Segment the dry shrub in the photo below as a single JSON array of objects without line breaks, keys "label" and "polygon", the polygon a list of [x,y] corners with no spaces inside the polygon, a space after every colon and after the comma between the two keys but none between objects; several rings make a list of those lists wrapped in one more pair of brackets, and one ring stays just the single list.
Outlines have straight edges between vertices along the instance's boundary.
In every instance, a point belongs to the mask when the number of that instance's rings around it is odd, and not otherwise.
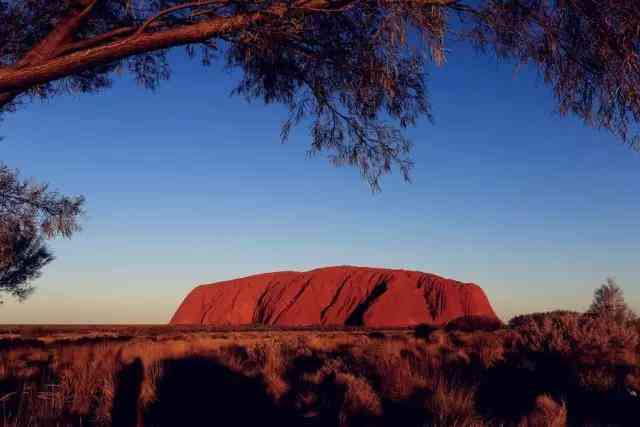
[{"label": "dry shrub", "polygon": [[522,338],[521,346],[526,351],[556,353],[579,363],[590,365],[604,365],[637,364],[640,338],[636,330],[605,317],[600,317],[567,312],[557,312],[544,315],[535,315],[527,317],[521,317],[512,323]]},{"label": "dry shrub", "polygon": [[264,379],[267,389],[267,393],[276,401],[280,399],[289,389],[289,385],[284,378],[287,364],[287,360],[283,355],[283,346],[275,341],[270,341],[267,343],[257,343],[253,348],[251,354],[257,361],[261,369],[261,373]]},{"label": "dry shrub", "polygon": [[142,381],[139,399],[139,407],[147,407],[155,401],[156,397],[156,391],[164,374],[164,360],[157,360],[155,361],[144,365],[143,381]]},{"label": "dry shrub", "polygon": [[418,370],[414,361],[406,356],[406,353],[402,351],[407,349],[407,343],[398,341],[383,341],[381,342],[376,342],[368,348],[365,357],[368,365],[375,367],[377,375],[379,378],[379,387],[381,395],[392,400],[403,400],[408,398],[416,388],[423,388],[429,384],[429,380],[425,376],[425,372]]},{"label": "dry shrub", "polygon": [[[563,394],[570,405],[572,418],[582,420],[594,420],[598,423],[615,423],[640,409],[640,402],[636,401],[625,390],[639,364],[638,354],[640,339],[636,330],[608,316],[598,316],[568,312],[550,312],[517,317],[510,323],[518,338],[511,341],[503,340],[507,360],[493,376],[493,381],[487,383],[486,393],[482,393],[481,402],[492,411],[498,411],[502,414],[511,414],[505,406],[524,408],[530,398],[533,405],[533,396],[550,392]],[[508,395],[509,405],[501,405],[489,396],[507,385],[517,377],[518,388]]]},{"label": "dry shrub", "polygon": [[57,380],[69,404],[70,412],[83,416],[91,416],[100,421],[108,421],[113,400],[115,375],[117,371],[117,355],[119,351],[119,345],[103,344],[74,347],[76,346],[63,347],[54,360],[51,368],[56,374]]},{"label": "dry shrub", "polygon": [[580,316],[580,313],[574,311],[562,310],[555,310],[556,311],[530,313],[514,316],[508,323],[508,327],[512,329],[518,329],[531,323],[540,323],[546,319],[555,318],[571,317],[575,317]]},{"label": "dry shrub", "polygon": [[433,383],[432,392],[426,399],[425,406],[431,420],[431,425],[436,426],[479,426],[483,425],[481,418],[475,413],[475,405],[474,390],[460,380],[452,380],[441,374]]},{"label": "dry shrub", "polygon": [[469,350],[484,369],[488,369],[495,365],[504,359],[505,352],[505,348],[500,336],[493,333],[479,332],[475,334],[472,334],[468,346]]},{"label": "dry shrub", "polygon": [[617,383],[617,375],[616,370],[609,366],[596,365],[594,366],[577,366],[577,381],[579,386],[586,390],[597,392],[607,392],[615,390]]},{"label": "dry shrub", "polygon": [[55,347],[55,351],[45,351],[40,348],[35,350],[26,348],[5,352],[8,357],[1,358],[1,370],[4,374],[0,381],[3,387],[13,384],[16,400],[12,401],[8,400],[3,404],[3,411],[8,404],[16,418],[24,422],[39,424],[36,420],[53,420],[61,418],[64,413],[74,414],[77,418],[90,417],[98,423],[109,421],[114,389],[114,380],[117,346],[104,344],[86,345],[70,344],[66,346]]},{"label": "dry shrub", "polygon": [[497,318],[485,316],[462,316],[448,322],[445,326],[445,331],[451,331],[474,332],[479,331],[492,332],[500,329],[504,327],[504,324]]},{"label": "dry shrub", "polygon": [[346,427],[355,424],[360,424],[369,420],[380,416],[382,412],[382,407],[380,399],[373,388],[365,379],[357,377],[348,373],[341,372],[335,375],[335,380],[336,384],[342,385],[345,391],[344,400],[339,417],[339,424]]},{"label": "dry shrub", "polygon": [[334,413],[336,423],[341,426],[368,426],[375,425],[378,419],[382,414],[382,404],[379,396],[367,377],[356,369],[352,369],[354,363],[358,363],[352,354],[346,353],[344,347],[340,345],[335,348],[322,351],[299,348],[296,354],[296,358],[292,358],[287,376],[291,389],[288,395],[289,405],[305,417],[321,416],[327,422]]},{"label": "dry shrub", "polygon": [[535,402],[535,406],[531,413],[522,419],[518,425],[520,427],[565,427],[567,424],[567,409],[566,405],[563,401],[559,403],[555,401],[552,397],[547,394],[544,394],[537,397]]},{"label": "dry shrub", "polygon": [[430,345],[435,348],[438,348],[449,345],[450,339],[449,333],[441,329],[438,329],[430,334],[426,341]]},{"label": "dry shrub", "polygon": [[383,339],[387,338],[387,337],[384,332],[378,331],[373,331],[368,333],[367,332],[367,337],[371,339]]},{"label": "dry shrub", "polygon": [[640,366],[637,366],[632,369],[628,373],[625,377],[624,382],[624,386],[629,390],[637,395],[635,396],[640,396]]},{"label": "dry shrub", "polygon": [[451,348],[445,347],[440,348],[438,352],[440,357],[441,365],[444,369],[451,369],[456,370],[467,366],[471,363],[472,359],[469,353],[469,349],[467,349],[463,346],[455,345]]},{"label": "dry shrub", "polygon": [[418,324],[414,329],[414,335],[419,338],[428,338],[432,335],[431,334],[438,330],[438,327],[434,325],[430,324]]}]

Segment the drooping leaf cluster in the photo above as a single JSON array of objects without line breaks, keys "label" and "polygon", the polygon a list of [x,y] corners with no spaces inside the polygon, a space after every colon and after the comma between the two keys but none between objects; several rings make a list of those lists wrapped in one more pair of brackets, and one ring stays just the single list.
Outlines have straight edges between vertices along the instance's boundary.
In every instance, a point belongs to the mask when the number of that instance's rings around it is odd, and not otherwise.
[{"label": "drooping leaf cluster", "polygon": [[473,40],[485,49],[492,50],[502,57],[514,60],[522,64],[533,64],[554,91],[560,114],[574,114],[582,119],[589,125],[611,131],[624,141],[638,146],[638,124],[640,113],[640,2],[625,0],[491,0],[484,3],[474,15]]},{"label": "drooping leaf cluster", "polygon": [[47,185],[20,180],[16,171],[11,170],[0,163],[0,294],[6,293],[23,300],[31,291],[31,281],[39,276],[43,267],[53,259],[51,254],[44,243],[44,239],[58,236],[69,237],[79,229],[78,219],[82,214],[82,206],[85,200],[81,197],[66,197],[48,189]]},{"label": "drooping leaf cluster", "polygon": [[[425,52],[412,48],[408,39],[421,37],[420,43],[429,43],[439,55],[444,23],[441,8],[419,8],[412,12],[397,2],[363,3],[339,13],[293,13],[288,20],[275,20],[226,38],[228,42],[227,62],[230,67],[243,69],[244,76],[235,92],[250,99],[259,98],[268,103],[277,102],[288,106],[291,114],[284,125],[282,135],[286,139],[291,127],[306,119],[311,118],[311,153],[328,151],[333,162],[338,165],[349,165],[357,167],[373,188],[377,188],[380,176],[389,172],[395,164],[407,179],[411,163],[408,157],[411,144],[394,124],[404,128],[415,123],[420,115],[431,117],[425,82]],[[419,18],[428,23],[422,26],[414,25]]]}]

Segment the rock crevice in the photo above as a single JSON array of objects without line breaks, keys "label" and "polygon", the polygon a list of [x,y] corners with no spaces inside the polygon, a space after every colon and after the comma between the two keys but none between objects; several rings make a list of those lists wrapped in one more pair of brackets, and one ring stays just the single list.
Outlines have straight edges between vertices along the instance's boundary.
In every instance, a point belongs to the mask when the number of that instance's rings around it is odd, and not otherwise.
[{"label": "rock crevice", "polygon": [[378,299],[386,292],[388,288],[387,283],[383,281],[376,285],[365,299],[360,303],[359,303],[346,320],[345,324],[349,326],[364,326],[364,317],[366,313],[369,309],[375,302]]}]

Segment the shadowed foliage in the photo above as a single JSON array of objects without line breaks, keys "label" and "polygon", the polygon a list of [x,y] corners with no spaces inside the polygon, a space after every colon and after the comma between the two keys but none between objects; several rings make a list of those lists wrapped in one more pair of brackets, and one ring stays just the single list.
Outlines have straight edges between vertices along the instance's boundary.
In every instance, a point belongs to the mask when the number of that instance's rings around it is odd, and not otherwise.
[{"label": "shadowed foliage", "polygon": [[499,319],[486,316],[462,316],[447,323],[444,328],[448,331],[463,331],[467,332],[484,331],[489,332],[497,330],[503,327],[504,325]]},{"label": "shadowed foliage", "polygon": [[188,425],[192,426],[215,425],[233,425],[250,427],[267,421],[275,425],[290,426],[297,425],[291,417],[285,417],[284,413],[277,409],[266,393],[264,384],[258,378],[251,378],[236,372],[210,358],[195,357],[170,360],[166,360],[161,363],[163,375],[158,382],[156,390],[156,400],[149,406],[145,419],[147,425],[166,426]]},{"label": "shadowed foliage", "polygon": [[419,338],[428,338],[432,335],[431,334],[438,330],[438,327],[434,325],[428,324],[424,323],[426,324],[421,324],[416,326],[414,329],[414,335]]},{"label": "shadowed foliage", "polygon": [[41,269],[52,260],[52,255],[44,245],[43,241],[32,224],[22,224],[16,220],[4,220],[0,225],[0,291],[22,300],[26,298],[34,289],[28,284],[41,274]]},{"label": "shadowed foliage", "polygon": [[132,427],[138,427],[139,413],[138,403],[140,395],[142,383],[144,378],[144,368],[141,359],[137,358],[131,363],[123,366],[117,374],[115,389],[115,395],[112,410],[111,419],[113,426]]}]

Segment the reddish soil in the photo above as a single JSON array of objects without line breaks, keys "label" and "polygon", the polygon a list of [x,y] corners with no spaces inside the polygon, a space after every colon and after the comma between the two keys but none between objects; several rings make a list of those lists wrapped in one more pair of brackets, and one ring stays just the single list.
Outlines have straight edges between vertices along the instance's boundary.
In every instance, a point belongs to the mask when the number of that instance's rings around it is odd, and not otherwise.
[{"label": "reddish soil", "polygon": [[463,316],[481,316],[497,318],[483,290],[475,284],[459,282],[423,272],[374,268],[341,266],[316,269],[308,272],[275,272],[199,286],[190,292],[171,319],[171,324],[228,325],[261,324],[282,326],[343,325],[377,327],[390,326],[410,326],[424,323],[441,324]]}]

